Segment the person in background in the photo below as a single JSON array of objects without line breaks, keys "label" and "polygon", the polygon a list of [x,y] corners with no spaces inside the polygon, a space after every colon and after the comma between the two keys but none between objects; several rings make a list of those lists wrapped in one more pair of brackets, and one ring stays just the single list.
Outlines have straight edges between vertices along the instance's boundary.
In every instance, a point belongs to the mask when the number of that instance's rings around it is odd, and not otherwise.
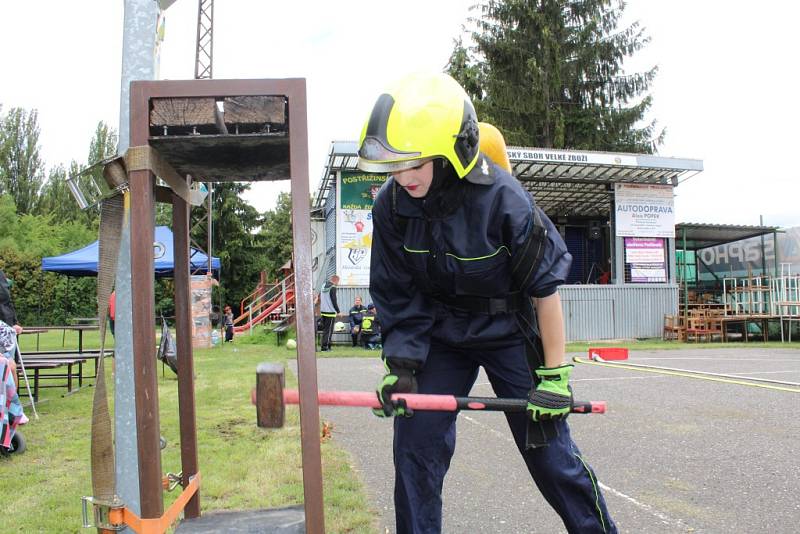
[{"label": "person in background", "polygon": [[8,359],[4,356],[10,350],[14,350],[16,337],[13,328],[0,321],[0,454],[7,454],[12,445],[12,440],[18,426],[28,422],[22,411],[22,406],[18,394],[14,378],[16,373],[11,371],[11,364],[14,358]]},{"label": "person in background", "polygon": [[320,314],[323,320],[321,340],[320,343],[320,351],[330,351],[331,338],[333,331],[333,327],[337,313],[340,311],[338,305],[336,297],[336,291],[339,278],[337,275],[333,275],[323,286],[320,293]]},{"label": "person in background", "polygon": [[10,348],[8,352],[12,361],[11,368],[13,372],[16,386],[18,386],[16,371],[16,337],[22,333],[23,329],[18,322],[16,312],[12,302],[10,290],[14,282],[7,278],[4,272],[0,269],[0,320],[13,329],[15,334],[14,339],[14,346]]},{"label": "person in background", "polygon": [[[11,300],[10,288],[14,283],[7,278],[4,272],[0,269],[0,327],[2,327],[5,334],[3,344],[6,346],[0,346],[0,357],[5,357],[8,361],[8,366],[13,378],[15,389],[19,388],[16,359],[17,337],[22,333],[23,329],[17,319],[16,311]],[[18,424],[26,424],[28,420],[27,416],[22,412],[22,408],[17,397],[16,403],[18,406],[14,411],[18,411],[19,420]]]},{"label": "person in background", "polygon": [[224,325],[225,331],[224,342],[232,342],[234,337],[234,319],[232,309],[230,305],[225,305],[224,310]]},{"label": "person in background", "polygon": [[350,308],[349,315],[350,330],[352,339],[352,346],[355,347],[358,345],[359,335],[363,318],[366,311],[361,296],[356,296],[354,300],[354,305]]},{"label": "person in background", "polygon": [[380,323],[377,314],[377,310],[374,304],[370,302],[362,319],[361,328],[361,341],[365,349],[371,350],[381,348]]},{"label": "person in background", "polygon": [[111,292],[108,305],[108,315],[110,331],[113,337],[115,330],[115,318],[116,298],[116,294],[115,290]]}]

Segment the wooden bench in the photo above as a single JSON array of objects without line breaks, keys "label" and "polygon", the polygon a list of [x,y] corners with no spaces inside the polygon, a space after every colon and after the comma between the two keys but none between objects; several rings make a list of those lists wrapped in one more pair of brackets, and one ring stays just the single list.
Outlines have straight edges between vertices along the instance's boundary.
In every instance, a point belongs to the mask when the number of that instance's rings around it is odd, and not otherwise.
[{"label": "wooden bench", "polygon": [[[61,351],[57,350],[49,351],[29,352],[24,355],[26,365],[29,360],[33,361],[42,359],[49,360],[66,360],[80,358],[87,360],[93,360],[94,364],[92,368],[95,373],[91,375],[87,374],[81,378],[90,379],[96,378],[96,372],[99,365],[100,349],[93,349],[86,351],[65,350]],[[105,357],[113,356],[114,352],[113,349],[105,349]]]},{"label": "wooden bench", "polygon": [[[47,388],[66,387],[68,393],[75,391],[72,387],[73,378],[77,378],[79,390],[83,385],[83,365],[87,358],[59,358],[55,359],[37,358],[28,358],[24,360],[24,368],[29,380],[31,379],[31,370],[33,373],[33,393],[34,400],[39,400],[39,388]],[[40,381],[57,379],[66,379],[66,384],[48,385],[40,384]],[[21,385],[24,379],[23,370],[23,366],[21,365],[16,368]],[[65,372],[53,373],[42,373],[41,371],[57,369],[66,367]],[[73,368],[77,365],[77,369]]]},{"label": "wooden bench", "polygon": [[282,343],[284,338],[289,330],[291,325],[285,323],[277,326],[270,331],[274,332],[276,335],[276,342],[279,347]]},{"label": "wooden bench", "polygon": [[[332,345],[351,344],[352,340],[350,330],[350,323],[346,320],[342,321],[338,316],[335,322],[341,322],[345,325],[345,329],[340,332],[332,332],[330,341]],[[316,338],[317,346],[320,346],[322,333],[322,330],[316,330]]]}]

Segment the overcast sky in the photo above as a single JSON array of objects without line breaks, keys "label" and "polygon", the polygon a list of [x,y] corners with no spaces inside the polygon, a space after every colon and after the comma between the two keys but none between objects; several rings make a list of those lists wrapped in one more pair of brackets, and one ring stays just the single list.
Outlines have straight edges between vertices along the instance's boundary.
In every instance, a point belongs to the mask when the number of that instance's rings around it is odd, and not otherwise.
[{"label": "overcast sky", "polygon": [[[706,170],[677,188],[676,221],[757,224],[762,214],[766,225],[800,226],[800,177],[796,129],[800,126],[796,21],[800,19],[800,2],[767,0],[757,3],[734,0],[630,0],[626,20],[640,20],[653,42],[630,63],[630,71],[657,64],[661,70],[651,92],[655,102],[650,116],[667,128],[666,143],[658,150],[661,156],[702,159]],[[308,85],[311,187],[317,187],[331,140],[355,140],[378,92],[391,80],[412,70],[443,68],[474,0],[418,1],[267,2],[256,0],[220,0],[215,3],[214,78],[261,78],[306,77]],[[5,110],[13,106],[39,109],[42,153],[48,166],[87,158],[89,142],[99,119],[118,126],[123,0],[27,0],[0,2],[0,102]],[[159,72],[164,80],[193,78],[197,0],[179,0],[166,11],[166,33]],[[288,190],[288,182],[255,185],[247,199],[260,210],[273,207],[277,190]]]}]

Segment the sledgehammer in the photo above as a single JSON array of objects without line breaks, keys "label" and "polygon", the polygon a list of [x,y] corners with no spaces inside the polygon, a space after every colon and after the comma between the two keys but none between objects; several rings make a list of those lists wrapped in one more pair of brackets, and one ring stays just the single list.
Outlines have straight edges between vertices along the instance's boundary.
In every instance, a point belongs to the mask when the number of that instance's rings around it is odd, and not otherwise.
[{"label": "sledgehammer", "polygon": [[[257,406],[257,423],[260,428],[280,428],[284,425],[285,404],[299,404],[299,392],[294,389],[284,389],[284,368],[276,364],[260,364],[257,369],[257,386],[251,395],[251,402]],[[528,399],[482,397],[458,397],[450,395],[416,394],[394,394],[392,400],[404,400],[407,406],[413,410],[430,411],[447,411],[472,410],[514,412],[525,412]],[[322,405],[378,408],[382,407],[374,392],[344,391],[319,391],[318,396],[318,403]],[[571,413],[575,414],[606,413],[606,401],[575,401]]]}]

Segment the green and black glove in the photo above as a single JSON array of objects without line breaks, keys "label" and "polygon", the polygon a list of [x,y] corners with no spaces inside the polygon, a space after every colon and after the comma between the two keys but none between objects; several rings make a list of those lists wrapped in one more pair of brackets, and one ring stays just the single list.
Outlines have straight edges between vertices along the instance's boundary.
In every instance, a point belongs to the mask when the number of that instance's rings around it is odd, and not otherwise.
[{"label": "green and black glove", "polygon": [[569,384],[569,379],[573,366],[572,364],[565,364],[558,367],[552,368],[540,367],[534,371],[541,381],[530,394],[527,406],[527,410],[531,418],[535,421],[555,420],[565,418],[569,415],[573,403],[572,390]]},{"label": "green and black glove", "polygon": [[379,383],[376,389],[377,396],[383,408],[373,409],[373,413],[380,417],[398,416],[409,417],[413,416],[413,410],[407,407],[404,400],[392,401],[391,396],[395,393],[417,393],[417,382],[415,376],[415,372],[419,365],[416,361],[397,358],[384,359],[384,365],[387,372]]}]

